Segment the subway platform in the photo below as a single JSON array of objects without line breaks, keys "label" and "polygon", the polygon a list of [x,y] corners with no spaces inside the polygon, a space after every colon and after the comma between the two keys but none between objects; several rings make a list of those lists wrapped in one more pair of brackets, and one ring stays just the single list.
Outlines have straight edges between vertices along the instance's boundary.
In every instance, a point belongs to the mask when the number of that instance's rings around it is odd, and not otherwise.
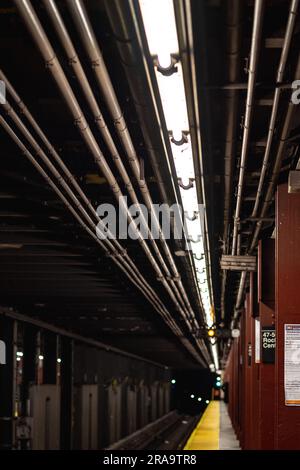
[{"label": "subway platform", "polygon": [[240,450],[239,443],[231,424],[226,405],[221,401],[211,401],[188,440],[184,450]]}]

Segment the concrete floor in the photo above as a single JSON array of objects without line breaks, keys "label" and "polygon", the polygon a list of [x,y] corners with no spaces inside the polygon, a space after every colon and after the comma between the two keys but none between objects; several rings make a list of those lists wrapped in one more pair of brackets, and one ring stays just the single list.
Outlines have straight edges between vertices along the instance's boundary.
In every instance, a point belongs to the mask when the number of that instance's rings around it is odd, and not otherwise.
[{"label": "concrete floor", "polygon": [[219,444],[219,450],[240,450],[240,446],[235,433],[232,427],[231,421],[228,414],[226,405],[222,400],[220,403],[220,421]]},{"label": "concrete floor", "polygon": [[231,423],[226,406],[223,401],[212,401],[208,406],[186,444],[185,450],[240,450],[240,447]]}]

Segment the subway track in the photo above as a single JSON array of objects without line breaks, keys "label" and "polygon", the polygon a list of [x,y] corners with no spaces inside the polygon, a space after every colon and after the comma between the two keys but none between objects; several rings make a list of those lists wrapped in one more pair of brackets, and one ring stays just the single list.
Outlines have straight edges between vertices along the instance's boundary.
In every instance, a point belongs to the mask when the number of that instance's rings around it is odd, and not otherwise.
[{"label": "subway track", "polygon": [[194,417],[180,414],[176,411],[172,411],[150,424],[121,440],[115,443],[108,448],[110,450],[173,450],[182,449],[185,443],[199,418],[199,416]]}]

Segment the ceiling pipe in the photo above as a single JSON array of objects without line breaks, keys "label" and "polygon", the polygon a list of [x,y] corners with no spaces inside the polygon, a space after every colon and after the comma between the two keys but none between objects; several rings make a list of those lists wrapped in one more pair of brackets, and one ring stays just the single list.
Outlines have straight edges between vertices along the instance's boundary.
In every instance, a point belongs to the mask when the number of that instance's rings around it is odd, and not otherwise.
[{"label": "ceiling pipe", "polygon": [[22,115],[24,115],[34,130],[46,147],[55,161],[61,169],[65,176],[67,181],[70,182],[79,195],[82,200],[88,208],[91,214],[99,218],[95,210],[89,200],[84,193],[74,177],[59,156],[55,149],[51,144],[46,136],[26,106],[21,99],[12,85],[7,78],[2,70],[0,68],[0,79],[5,83],[6,89],[17,105]]},{"label": "ceiling pipe", "polygon": [[[280,172],[283,157],[286,145],[288,141],[296,105],[290,100],[279,140],[275,161],[271,175],[269,184],[268,184],[259,219],[257,223],[250,247],[249,252],[250,253],[256,248],[261,228],[263,223],[263,219],[266,215],[270,205],[273,201],[273,197]],[[238,317],[238,309],[240,308],[244,294],[245,282],[242,277],[244,273],[242,273],[236,306],[235,321]],[[295,76],[296,78],[300,76],[300,56],[299,54]]]},{"label": "ceiling pipe", "polygon": [[[280,137],[275,161],[270,178],[270,179],[263,202],[262,207],[260,214],[260,220],[258,220],[250,247],[249,253],[251,253],[255,248],[257,244],[260,231],[262,227],[264,217],[266,216],[269,207],[273,200],[274,191],[275,191],[280,171],[286,145],[288,140],[295,109],[296,106],[290,99],[287,111],[285,120]],[[300,77],[300,54],[297,63],[295,77],[298,78]]]},{"label": "ceiling pipe", "polygon": [[[92,112],[97,126],[100,131],[105,143],[111,154],[111,156],[124,183],[132,201],[139,210],[142,223],[147,227],[149,240],[154,251],[164,271],[166,277],[174,291],[183,309],[186,309],[181,296],[168,268],[163,258],[156,242],[153,237],[152,233],[145,218],[132,183],[113,140],[90,85],[74,46],[57,6],[55,0],[42,0],[45,8],[52,22],[74,72],[77,78],[82,91]],[[189,316],[188,311],[185,315]]]},{"label": "ceiling pipe", "polygon": [[[251,254],[256,247],[260,231],[263,223],[263,219],[266,215],[269,207],[272,201],[281,166],[286,140],[288,139],[292,117],[294,110],[293,105],[290,101],[287,113],[281,136],[279,140],[279,145],[271,177],[263,204],[258,222],[257,222],[248,253]],[[260,201],[263,191],[263,187],[267,170],[269,165],[270,152],[272,145],[281,94],[281,88],[279,87],[275,90],[267,141],[257,193],[253,210],[252,217],[256,217],[258,210]],[[277,79],[276,81],[279,85],[283,80],[295,23],[297,11],[299,4],[299,0],[291,0],[290,8],[287,26],[282,50],[277,73]],[[238,317],[238,312],[242,303],[246,281],[246,277],[243,272],[240,281],[237,299],[235,308],[234,323]],[[298,60],[297,70],[295,75],[296,79],[300,73],[300,56]]]},{"label": "ceiling pipe", "polygon": [[127,214],[129,222],[135,229],[139,236],[138,240],[157,275],[158,280],[162,282],[176,306],[177,310],[182,313],[190,330],[192,329],[185,312],[183,312],[171,288],[163,275],[161,270],[156,262],[145,241],[142,237],[134,220],[129,212],[120,188],[88,124],[61,66],[33,8],[29,0],[16,0],[15,2],[24,20],[44,57],[45,61],[65,99],[74,118],[75,123],[93,155],[97,164],[107,180],[113,192],[123,211]]},{"label": "ceiling pipe", "polygon": [[[147,45],[145,48],[145,38],[140,28],[140,22],[134,8],[130,8],[131,2],[108,0],[105,5],[123,66],[125,71],[142,130],[147,152],[150,158],[163,201],[172,205],[174,201],[166,198],[167,188],[163,185],[162,170],[164,161],[168,162],[168,170],[172,177],[172,183],[174,187],[174,195],[176,203],[182,205],[180,193],[176,178],[176,174],[170,146],[170,139],[164,121],[164,116],[152,60],[147,53]],[[196,283],[197,276],[191,251],[187,249],[186,256],[182,260],[189,284],[193,290],[201,312],[203,307],[198,284]],[[187,243],[185,234],[180,244],[175,238],[176,250]],[[203,343],[203,339],[199,340],[195,338],[196,342]],[[208,356],[208,363],[212,360]],[[165,154],[166,160],[162,160]]]},{"label": "ceiling pipe", "polygon": [[[280,98],[283,90],[279,87],[276,87],[274,94],[272,110],[269,126],[266,147],[263,160],[258,187],[256,195],[254,207],[252,213],[252,217],[256,217],[258,212],[260,200],[262,196],[265,179],[268,167],[274,133],[275,131]],[[299,0],[291,0],[289,15],[280,60],[277,72],[276,83],[281,84],[283,80],[292,38],[296,20],[297,11],[299,3]]]},{"label": "ceiling pipe", "polygon": [[45,62],[63,95],[68,106],[74,118],[74,121],[87,145],[94,157],[96,162],[109,183],[114,194],[125,213],[127,213],[129,221],[140,235],[138,240],[145,252],[157,275],[158,280],[160,280],[176,306],[176,309],[180,312],[184,319],[189,331],[193,333],[193,328],[185,312],[181,307],[176,298],[171,288],[152,255],[145,241],[142,237],[134,220],[129,212],[122,193],[119,186],[110,169],[84,116],[80,107],[60,64],[35,12],[29,0],[15,0],[16,5],[44,58]]},{"label": "ceiling pipe", "polygon": [[[73,215],[79,223],[105,252],[107,255],[109,252],[105,245],[83,221],[76,211],[68,201],[62,192],[47,174],[45,171],[28,150],[27,148],[14,132],[2,115],[0,115],[0,124],[21,150],[24,156],[25,155],[62,201],[67,208]],[[205,366],[203,360],[184,336],[182,332],[174,322],[174,320],[166,309],[162,310],[152,295],[150,286],[148,290],[145,293],[144,284],[141,288],[141,279],[143,279],[142,275],[138,276],[136,274],[127,263],[122,264],[116,256],[112,258],[117,265],[143,294],[155,308],[163,317],[167,324],[180,340],[183,344],[198,362]]]},{"label": "ceiling pipe", "polygon": [[232,247],[232,255],[236,255],[238,230],[239,226],[244,180],[249,143],[251,123],[252,119],[254,103],[254,94],[259,54],[259,49],[261,37],[263,20],[264,0],[255,0],[251,46],[249,70],[247,95],[243,138],[242,145],[240,166],[238,183],[237,198],[234,220],[234,225]]},{"label": "ceiling pipe", "polygon": [[[62,192],[49,176],[39,163],[36,160],[12,129],[2,115],[0,115],[0,123],[5,130],[8,134],[21,150],[23,154],[24,154],[50,186],[62,201],[67,208],[72,214],[79,223],[88,233],[101,247],[104,251],[106,255],[109,255],[110,253],[115,251],[112,246],[108,246],[95,235],[95,231],[92,231],[90,227],[85,223],[71,204]],[[135,280],[138,275],[130,269],[129,274],[133,276]],[[116,251],[113,260],[118,262],[117,258],[118,254]],[[69,189],[64,188],[68,194],[69,194]],[[52,175],[55,177],[57,175]]]},{"label": "ceiling pipe", "polygon": [[[45,145],[49,152],[63,172],[66,178],[66,180],[72,183],[74,188],[78,193],[92,214],[97,220],[103,230],[104,226],[96,211],[78,184],[75,179],[58,154],[26,106],[21,99],[12,85],[7,78],[2,70],[0,68],[0,79],[4,81],[7,91],[15,101],[19,108],[21,113],[25,116],[37,134]],[[127,262],[139,277],[140,273],[136,266],[118,241],[113,239],[113,236],[108,229],[107,234],[108,236],[106,240],[105,240],[109,247],[109,252],[114,254],[119,253]],[[28,135],[29,131],[24,126],[22,122],[11,107],[6,102],[6,111],[11,117],[15,117],[15,123],[18,123],[20,128]],[[45,154],[43,155],[44,161],[49,168],[53,167]],[[71,193],[71,199],[75,202],[75,206],[79,205],[79,201],[74,199],[74,195]],[[70,188],[66,189],[70,196]],[[39,147],[36,152],[40,153]],[[32,141],[33,137],[31,135],[30,140]],[[95,227],[93,224],[93,229],[95,232]],[[85,210],[82,208],[81,213]],[[88,220],[90,222],[89,217]]]},{"label": "ceiling pipe", "polygon": [[[237,122],[238,104],[238,90],[228,90],[226,99],[228,104],[228,116],[226,122],[225,162],[224,169],[224,218],[223,241],[223,254],[228,254],[229,246],[229,223],[231,216],[231,207],[233,178],[234,164],[236,152]],[[241,26],[241,13],[242,3],[232,0],[227,1],[226,14],[227,12],[227,30],[228,28],[226,55],[229,61],[228,80],[229,83],[236,83],[239,79],[240,50]],[[223,269],[221,284],[221,319],[225,320],[225,298],[227,275],[227,271]]]},{"label": "ceiling pipe", "polygon": [[162,230],[159,221],[153,208],[153,203],[146,181],[140,178],[140,164],[125,120],[118,101],[104,61],[96,38],[88,16],[84,6],[81,0],[68,0],[67,3],[85,47],[88,55],[98,83],[114,122],[115,127],[127,155],[129,163],[140,189],[146,205],[153,215],[153,220],[160,237],[163,249],[173,272],[174,279],[178,284],[178,286],[191,316],[194,320],[195,315],[192,309],[170,250],[164,238]]}]

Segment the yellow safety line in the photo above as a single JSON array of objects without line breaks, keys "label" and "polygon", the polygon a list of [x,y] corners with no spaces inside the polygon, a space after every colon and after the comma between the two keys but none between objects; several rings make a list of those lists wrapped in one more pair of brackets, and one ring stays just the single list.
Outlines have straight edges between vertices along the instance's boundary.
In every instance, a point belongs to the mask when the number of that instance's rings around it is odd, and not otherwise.
[{"label": "yellow safety line", "polygon": [[219,450],[219,443],[220,421],[220,401],[212,401],[208,406],[188,440],[184,450]]}]

